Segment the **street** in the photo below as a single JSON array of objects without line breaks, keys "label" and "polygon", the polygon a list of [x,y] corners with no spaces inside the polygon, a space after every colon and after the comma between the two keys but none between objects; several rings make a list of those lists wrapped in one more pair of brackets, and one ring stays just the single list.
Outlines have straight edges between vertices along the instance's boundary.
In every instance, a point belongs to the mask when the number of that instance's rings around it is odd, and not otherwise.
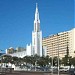
[{"label": "street", "polygon": [[[16,72],[18,71],[14,72],[10,72],[0,73],[0,75],[59,75],[57,74],[52,74],[48,72],[30,72],[20,71]],[[62,75],[70,75],[68,74],[59,74]]]}]

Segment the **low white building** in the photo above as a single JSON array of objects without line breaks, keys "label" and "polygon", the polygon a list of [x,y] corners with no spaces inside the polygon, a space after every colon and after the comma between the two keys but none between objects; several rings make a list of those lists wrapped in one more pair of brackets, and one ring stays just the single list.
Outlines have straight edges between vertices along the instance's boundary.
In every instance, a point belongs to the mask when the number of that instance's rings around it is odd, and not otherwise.
[{"label": "low white building", "polygon": [[31,53],[32,50],[32,48],[31,44],[29,45],[27,44],[26,49],[26,54],[27,56],[31,56],[32,55],[32,51]]},{"label": "low white building", "polygon": [[20,52],[16,52],[12,54],[9,54],[14,57],[15,56],[20,58],[24,58],[22,57],[26,56],[26,51],[22,51]]},{"label": "low white building", "polygon": [[[12,57],[16,56],[14,57],[24,58],[22,57],[26,56],[26,49],[22,47],[18,47],[15,49],[17,49],[16,51],[13,47],[14,50],[12,54],[11,52],[10,54],[10,50],[12,52],[12,50],[10,49],[6,49],[6,54],[9,55],[14,56]],[[9,52],[8,53],[8,51],[9,51]]]}]

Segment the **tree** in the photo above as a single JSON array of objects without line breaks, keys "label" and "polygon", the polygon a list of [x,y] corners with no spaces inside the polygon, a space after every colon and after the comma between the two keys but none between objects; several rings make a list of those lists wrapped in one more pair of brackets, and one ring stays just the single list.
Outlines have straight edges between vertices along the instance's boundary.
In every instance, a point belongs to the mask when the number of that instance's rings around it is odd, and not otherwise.
[{"label": "tree", "polygon": [[64,66],[69,66],[70,64],[68,63],[71,63],[71,57],[69,55],[68,43],[67,41],[67,48],[65,57],[62,58],[62,64],[66,65]]},{"label": "tree", "polygon": [[19,65],[19,58],[15,56],[16,57],[12,57],[12,64]]},{"label": "tree", "polygon": [[11,62],[9,63],[13,62],[10,60],[12,60],[12,56],[10,55],[3,55],[1,61],[3,63],[8,63]]},{"label": "tree", "polygon": [[47,65],[46,64],[45,57],[44,56],[40,57],[40,58],[38,62],[39,66],[43,67]]},{"label": "tree", "polygon": [[72,63],[75,68],[75,57],[72,58]]},{"label": "tree", "polygon": [[30,58],[29,57],[31,56],[25,56],[23,59],[25,63],[26,61],[26,66],[28,62],[29,64],[30,62]]},{"label": "tree", "polygon": [[49,56],[46,56],[45,59],[47,65],[49,65],[50,61],[50,60]]},{"label": "tree", "polygon": [[38,65],[43,67],[48,66],[51,61],[51,57],[50,59],[49,56],[45,56],[47,57],[44,56],[40,57],[40,58],[38,62]]},{"label": "tree", "polygon": [[71,56],[67,57],[67,55],[64,55],[66,56],[62,58],[62,64],[64,64],[64,66],[70,66],[70,68],[73,62],[71,61],[73,61]]},{"label": "tree", "polygon": [[33,65],[38,65],[38,61],[40,60],[40,55],[39,57],[36,53],[33,57],[33,62],[34,60]]},{"label": "tree", "polygon": [[68,63],[67,60],[67,55],[64,55],[66,56],[62,58],[62,65],[63,63],[65,67]]},{"label": "tree", "polygon": [[[54,58],[53,56],[53,66],[58,66],[58,57],[55,56]],[[59,57],[59,67],[61,65],[61,61]],[[52,58],[51,61],[52,62]],[[51,63],[51,64],[52,64],[52,63]]]},{"label": "tree", "polygon": [[58,61],[58,59],[59,58],[55,57],[53,59],[53,66],[56,66]]}]

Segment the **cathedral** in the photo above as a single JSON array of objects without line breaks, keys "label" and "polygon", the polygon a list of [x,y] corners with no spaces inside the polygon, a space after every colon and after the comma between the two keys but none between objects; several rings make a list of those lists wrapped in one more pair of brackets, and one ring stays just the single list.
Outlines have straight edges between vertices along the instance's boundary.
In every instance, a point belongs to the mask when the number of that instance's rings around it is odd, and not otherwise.
[{"label": "cathedral", "polygon": [[34,21],[34,30],[32,32],[32,44],[31,42],[29,46],[27,43],[26,48],[27,49],[19,48],[18,48],[17,52],[9,53],[8,51],[12,49],[7,50],[9,49],[6,49],[6,54],[10,54],[11,56],[15,56],[23,58],[25,56],[29,56],[34,55],[32,56],[36,55],[40,56],[45,55],[46,57],[46,51],[45,53],[46,49],[44,48],[43,50],[42,45],[42,31],[40,29],[40,21],[38,7],[37,2],[36,4],[35,16]]},{"label": "cathedral", "polygon": [[28,44],[26,48],[27,52],[27,55],[33,55],[38,54],[36,55],[42,56],[42,52],[43,54],[42,49],[42,31],[40,29],[40,22],[39,15],[38,6],[36,2],[36,5],[35,15],[34,24],[34,30],[32,32],[32,45],[31,43],[29,47]]}]

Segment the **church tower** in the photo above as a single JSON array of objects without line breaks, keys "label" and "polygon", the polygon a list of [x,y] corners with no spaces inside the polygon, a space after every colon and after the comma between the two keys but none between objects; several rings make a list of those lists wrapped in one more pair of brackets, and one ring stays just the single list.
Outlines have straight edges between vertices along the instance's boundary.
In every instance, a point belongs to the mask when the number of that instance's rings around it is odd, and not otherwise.
[{"label": "church tower", "polygon": [[42,31],[40,29],[40,22],[39,15],[38,6],[36,2],[36,9],[35,13],[34,26],[34,30],[32,32],[32,55],[38,54],[36,55],[42,56]]}]

